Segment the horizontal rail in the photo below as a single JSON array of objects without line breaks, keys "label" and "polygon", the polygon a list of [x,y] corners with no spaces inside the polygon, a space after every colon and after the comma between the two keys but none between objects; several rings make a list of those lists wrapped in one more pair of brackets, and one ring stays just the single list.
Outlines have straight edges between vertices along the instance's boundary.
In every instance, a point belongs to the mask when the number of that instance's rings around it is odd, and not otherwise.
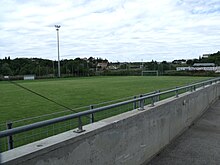
[{"label": "horizontal rail", "polygon": [[14,128],[6,130],[0,132],[0,138],[1,138],[13,135],[20,133],[38,128],[39,128],[53,124],[68,120],[82,117],[88,115],[93,114],[97,112],[104,111],[109,109],[136,102],[141,101],[142,101],[145,99],[151,98],[174,92],[185,89],[192,88],[192,87],[196,89],[197,86],[204,86],[208,84],[213,84],[211,83],[220,81],[220,78],[216,78],[214,79],[208,80],[201,82],[195,83],[190,85],[179,87],[165,91],[159,92],[153,92],[147,95],[143,95],[142,97],[136,98],[130,100],[124,101],[117,103],[89,110],[80,112],[73,114],[68,115],[47,120],[38,122],[31,124]]}]

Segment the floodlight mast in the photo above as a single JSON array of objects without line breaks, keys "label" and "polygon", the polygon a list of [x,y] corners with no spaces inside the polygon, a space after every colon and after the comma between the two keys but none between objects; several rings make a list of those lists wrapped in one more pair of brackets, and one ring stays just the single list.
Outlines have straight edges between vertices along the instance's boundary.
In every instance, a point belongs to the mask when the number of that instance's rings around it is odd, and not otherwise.
[{"label": "floodlight mast", "polygon": [[55,25],[55,26],[57,33],[57,43],[58,57],[58,77],[60,78],[61,77],[60,68],[60,56],[59,43],[59,28],[62,26],[58,25]]}]

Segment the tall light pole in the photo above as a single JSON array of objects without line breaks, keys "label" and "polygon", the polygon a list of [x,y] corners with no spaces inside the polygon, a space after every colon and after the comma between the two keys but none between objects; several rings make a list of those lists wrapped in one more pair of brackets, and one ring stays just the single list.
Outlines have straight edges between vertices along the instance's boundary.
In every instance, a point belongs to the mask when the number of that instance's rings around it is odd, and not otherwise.
[{"label": "tall light pole", "polygon": [[58,25],[55,25],[55,26],[57,33],[57,43],[58,57],[58,77],[60,77],[61,76],[60,71],[60,56],[59,43],[59,28],[62,26]]}]

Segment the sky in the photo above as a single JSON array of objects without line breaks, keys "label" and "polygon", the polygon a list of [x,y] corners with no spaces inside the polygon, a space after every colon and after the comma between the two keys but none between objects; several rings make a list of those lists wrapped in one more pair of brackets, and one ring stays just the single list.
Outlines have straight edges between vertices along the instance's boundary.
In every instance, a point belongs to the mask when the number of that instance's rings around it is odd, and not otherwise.
[{"label": "sky", "polygon": [[91,57],[107,59],[112,62],[124,62],[147,61],[155,60],[158,61],[171,61],[177,59],[189,59],[198,58],[203,54],[214,53],[220,50],[220,0],[49,0],[0,0],[0,58],[9,57],[12,59],[17,58],[42,58],[46,59],[57,60],[57,33],[54,25],[60,25],[59,35],[60,43],[60,59],[73,59],[78,58]]}]

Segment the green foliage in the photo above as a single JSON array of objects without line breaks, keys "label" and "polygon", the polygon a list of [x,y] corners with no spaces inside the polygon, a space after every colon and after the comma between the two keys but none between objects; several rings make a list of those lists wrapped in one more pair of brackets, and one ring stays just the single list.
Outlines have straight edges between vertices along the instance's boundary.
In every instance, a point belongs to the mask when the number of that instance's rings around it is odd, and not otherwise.
[{"label": "green foliage", "polygon": [[220,65],[220,51],[219,51],[216,53],[211,54],[208,58],[203,58],[199,61],[202,62],[211,63],[215,63],[216,65]]},{"label": "green foliage", "polygon": [[193,59],[187,60],[186,65],[187,63],[190,67],[191,66],[195,63],[215,63],[215,65],[220,66],[220,51],[217,52],[212,54],[209,54],[211,55],[205,58],[203,57],[199,57],[199,59]]},{"label": "green foliage", "polygon": [[3,76],[4,75],[12,75],[12,71],[8,63],[3,63],[0,70]]},{"label": "green foliage", "polygon": [[[0,76],[3,75],[15,75],[13,76],[22,75],[33,74],[39,77],[43,77],[47,75],[51,75],[56,76],[58,72],[57,66],[59,62],[45,59],[33,58],[17,58],[11,61],[10,57],[9,57],[4,59],[0,59]],[[96,70],[96,67],[99,62],[108,62],[108,60],[99,58],[96,59],[91,57],[88,60],[84,59],[77,58],[73,60],[72,59],[68,60],[62,60],[60,61],[61,69],[61,73],[64,77],[67,76],[83,76],[94,75],[94,71]]]}]

